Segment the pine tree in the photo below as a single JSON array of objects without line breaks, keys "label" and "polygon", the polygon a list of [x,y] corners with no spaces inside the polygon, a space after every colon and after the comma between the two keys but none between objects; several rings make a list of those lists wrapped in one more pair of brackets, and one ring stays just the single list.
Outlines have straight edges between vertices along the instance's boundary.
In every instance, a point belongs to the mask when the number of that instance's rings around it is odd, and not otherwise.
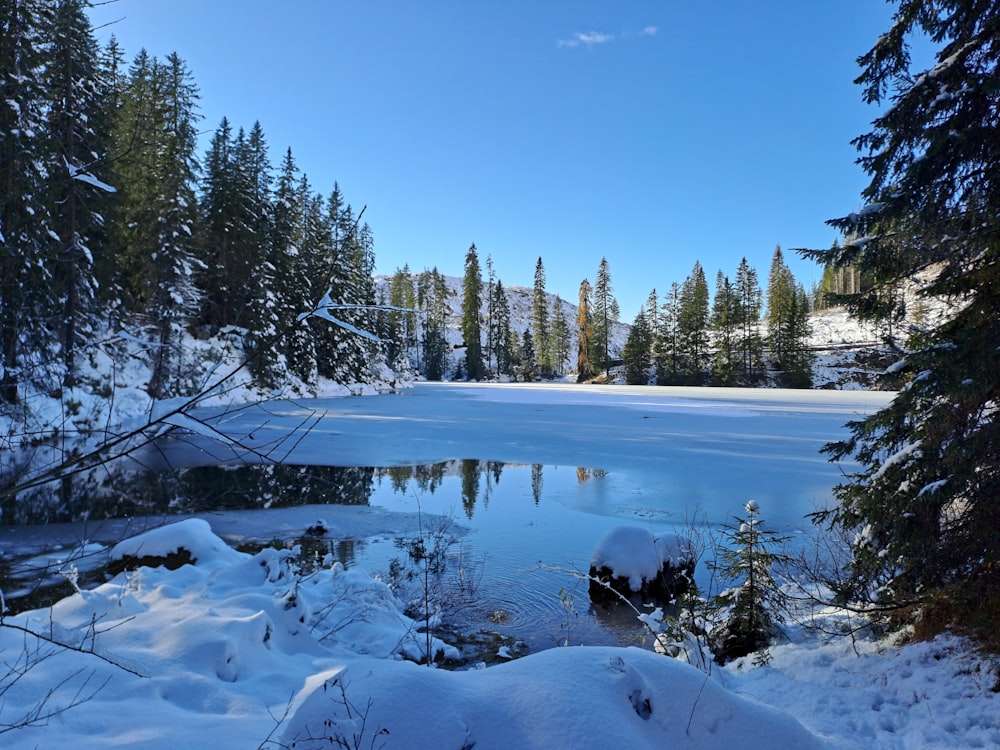
[{"label": "pine tree", "polygon": [[768,278],[766,295],[767,307],[767,341],[772,359],[779,364],[785,360],[786,350],[790,344],[788,340],[788,322],[794,311],[793,300],[796,288],[794,277],[784,261],[780,246],[776,246],[774,253]]},{"label": "pine tree", "polygon": [[418,304],[425,312],[425,322],[422,342],[424,375],[429,380],[443,380],[447,374],[447,361],[448,345],[446,337],[448,309],[448,299],[450,295],[445,278],[435,269],[421,273],[418,283]]},{"label": "pine tree", "polygon": [[618,321],[620,313],[618,304],[613,294],[609,265],[606,259],[602,257],[594,284],[593,297],[594,341],[600,348],[599,356],[595,361],[600,362],[602,370],[608,371],[612,353],[611,345],[614,326]]},{"label": "pine tree", "polygon": [[100,55],[86,15],[87,3],[82,0],[59,0],[55,5],[52,27],[50,61],[46,70],[45,85],[51,97],[45,140],[48,159],[46,200],[52,213],[52,230],[57,238],[53,263],[52,309],[62,309],[56,328],[61,332],[60,341],[66,384],[75,383],[76,352],[81,340],[92,332],[96,309],[93,258],[99,247],[105,200],[115,190],[100,179],[106,147],[106,134],[98,131],[104,99],[99,81]]},{"label": "pine tree", "polygon": [[512,346],[511,312],[508,299],[501,280],[497,279],[493,286],[492,294],[493,302],[491,306],[492,312],[490,319],[490,339],[493,343],[493,348],[490,356],[495,359],[498,374],[505,375],[513,375],[514,357],[516,346]]},{"label": "pine tree", "polygon": [[534,380],[537,376],[537,355],[534,348],[534,335],[530,329],[526,329],[523,334],[520,345],[518,358],[520,363],[517,372],[518,378],[523,381],[529,381]]},{"label": "pine tree", "polygon": [[744,257],[738,266],[734,289],[737,300],[740,329],[738,344],[741,366],[741,380],[744,385],[754,385],[759,378],[760,362],[762,355],[762,340],[759,329],[762,301],[762,297],[756,270],[752,268]]},{"label": "pine tree", "polygon": [[687,384],[703,384],[707,361],[709,342],[708,332],[709,314],[709,295],[707,283],[701,263],[696,261],[692,271],[680,288],[679,307],[677,317],[677,331],[680,373],[683,382]]},{"label": "pine tree", "polygon": [[713,300],[711,319],[711,326],[714,333],[715,349],[712,368],[713,381],[718,385],[727,386],[735,384],[739,363],[737,352],[737,339],[740,327],[738,299],[729,278],[721,270],[717,273],[715,294]]},{"label": "pine tree", "polygon": [[677,282],[672,282],[670,292],[664,297],[659,316],[659,330],[655,333],[654,358],[656,373],[656,381],[658,385],[673,385],[681,382],[680,369],[680,356],[681,352],[678,323],[680,314],[681,288]]},{"label": "pine tree", "polygon": [[577,317],[577,382],[584,382],[593,378],[596,373],[591,358],[591,352],[593,348],[594,334],[593,320],[591,311],[592,301],[592,293],[591,286],[588,280],[584,279],[581,283],[579,290]]},{"label": "pine tree", "polygon": [[472,244],[466,254],[462,306],[462,332],[466,350],[466,372],[469,380],[482,380],[487,375],[482,355],[481,330],[480,314],[482,305],[482,278],[475,244]]},{"label": "pine tree", "polygon": [[[996,621],[996,572],[1000,567],[1000,546],[995,542],[1000,519],[1000,382],[995,374],[1000,370],[1000,140],[995,135],[1000,106],[998,88],[1000,6],[969,0],[901,0],[891,28],[860,60],[864,99],[870,103],[892,102],[855,143],[871,181],[863,193],[864,209],[831,222],[847,239],[838,252],[810,251],[807,255],[839,268],[856,267],[867,283],[847,302],[862,319],[883,316],[881,289],[904,281],[915,285],[918,295],[952,303],[950,316],[912,341],[900,368],[911,379],[887,407],[850,425],[851,437],[826,448],[834,459],[854,458],[861,468],[834,490],[840,505],[818,517],[858,536],[853,551],[851,596],[877,590],[880,601],[887,605],[937,598],[944,619],[976,610],[991,629]],[[937,62],[928,70],[916,70],[908,48],[915,39],[930,39]]]},{"label": "pine tree", "polygon": [[[545,290],[546,280],[544,267],[540,256],[536,263],[534,279],[533,296],[533,350],[538,374],[542,377],[550,377],[552,373],[551,340],[549,324],[549,307]],[[524,356],[524,351],[522,346],[522,356]]]},{"label": "pine tree", "polygon": [[553,300],[551,316],[551,350],[553,371],[555,375],[563,375],[570,355],[571,345],[571,334],[563,302],[557,294]]},{"label": "pine tree", "polygon": [[50,3],[32,0],[0,3],[0,73],[3,87],[0,114],[0,277],[0,401],[14,403],[20,400],[19,387],[33,368],[29,358],[50,350],[55,342],[45,325],[45,308],[52,271],[46,260],[49,253],[49,213],[45,198],[44,156],[38,149],[37,134],[43,131],[49,100],[42,76],[48,61],[47,36],[52,18]]},{"label": "pine tree", "polygon": [[646,385],[649,381],[649,352],[652,345],[653,335],[644,308],[640,308],[634,320],[623,349],[623,359],[626,382],[631,385]]},{"label": "pine tree", "polygon": [[404,265],[403,269],[397,269],[390,280],[389,303],[392,309],[388,313],[389,328],[385,337],[390,343],[389,356],[390,362],[395,362],[401,356],[408,356],[409,350],[416,346],[419,336],[416,313],[406,311],[415,309],[417,303],[412,274],[408,266]]},{"label": "pine tree", "polygon": [[248,164],[244,163],[248,156],[247,140],[242,128],[235,139],[228,119],[224,117],[214,135],[205,158],[200,205],[201,221],[199,240],[201,251],[202,267],[196,278],[202,291],[201,321],[212,332],[231,325],[247,327],[253,296],[252,277],[264,258],[254,227],[256,186]]}]

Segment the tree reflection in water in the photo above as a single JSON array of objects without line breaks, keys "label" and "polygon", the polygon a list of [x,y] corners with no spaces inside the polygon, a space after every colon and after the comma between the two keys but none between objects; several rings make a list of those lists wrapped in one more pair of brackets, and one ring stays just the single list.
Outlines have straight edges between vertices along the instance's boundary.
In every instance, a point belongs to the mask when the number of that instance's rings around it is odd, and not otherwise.
[{"label": "tree reflection in water", "polygon": [[[472,459],[462,459],[429,464],[381,468],[275,464],[227,466],[199,466],[170,470],[125,470],[107,466],[53,482],[3,501],[0,525],[15,526],[153,515],[189,514],[210,511],[285,508],[312,504],[368,505],[377,484],[387,479],[396,494],[429,495],[440,489],[447,476],[460,476],[462,509],[469,520],[478,506],[486,508],[506,466],[503,462]],[[544,492],[543,465],[531,464],[531,492],[536,506],[540,503]],[[579,484],[606,475],[603,470],[579,467],[575,470]]]}]

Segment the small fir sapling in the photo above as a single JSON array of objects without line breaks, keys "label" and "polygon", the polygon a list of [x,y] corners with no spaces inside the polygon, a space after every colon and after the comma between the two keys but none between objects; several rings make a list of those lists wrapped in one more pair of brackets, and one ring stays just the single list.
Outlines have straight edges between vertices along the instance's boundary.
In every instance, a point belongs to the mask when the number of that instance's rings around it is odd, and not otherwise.
[{"label": "small fir sapling", "polygon": [[735,525],[727,525],[723,535],[725,544],[719,549],[719,559],[711,565],[724,581],[734,583],[732,587],[719,594],[717,601],[723,612],[721,623],[714,628],[711,637],[712,652],[720,663],[756,652],[766,664],[767,658],[766,647],[777,633],[785,606],[785,596],[774,576],[774,568],[791,560],[778,549],[788,539],[772,531],[763,529],[757,502],[750,499],[745,506],[746,519],[735,517]]}]

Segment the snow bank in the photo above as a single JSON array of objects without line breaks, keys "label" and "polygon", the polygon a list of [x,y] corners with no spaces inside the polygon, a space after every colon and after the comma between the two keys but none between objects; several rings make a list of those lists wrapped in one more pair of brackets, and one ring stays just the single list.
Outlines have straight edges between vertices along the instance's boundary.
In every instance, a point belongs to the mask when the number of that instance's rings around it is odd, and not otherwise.
[{"label": "snow bank", "polygon": [[367,663],[332,673],[311,682],[296,698],[294,711],[283,737],[284,744],[305,750],[331,747],[328,737],[341,738],[366,748],[381,732],[373,746],[395,749],[474,747],[478,750],[548,748],[656,748],[712,750],[791,748],[807,750],[824,746],[794,719],[780,711],[730,693],[692,667],[644,650],[606,647],[575,647],[553,649],[488,669],[451,673],[398,662]]},{"label": "snow bank", "polygon": [[110,562],[119,562],[129,558],[166,558],[183,550],[189,551],[192,562],[204,565],[214,563],[230,563],[241,559],[240,555],[213,533],[209,524],[201,519],[192,518],[163,526],[122,541],[111,550],[109,557]]},{"label": "snow bank", "polygon": [[[306,574],[296,567],[295,551],[267,549],[254,556],[225,551],[204,521],[184,521],[120,543],[119,554],[161,554],[187,546],[209,564],[187,565],[175,570],[145,567],[58,602],[51,610],[24,614],[11,621],[86,651],[92,648],[123,669],[84,653],[43,646],[47,658],[34,660],[0,706],[0,723],[13,722],[40,706],[59,711],[81,695],[90,700],[53,720],[6,734],[4,747],[141,747],[145,750],[209,746],[221,748],[265,747],[269,735],[299,749],[331,747],[326,738],[344,735],[355,746],[436,750],[443,747],[524,748],[624,746],[634,748],[820,747],[815,738],[790,716],[727,692],[695,669],[644,650],[611,648],[571,648],[550,650],[489,669],[449,673],[398,659],[423,640],[414,622],[403,615],[389,588],[362,571],[332,563]],[[0,628],[0,651],[11,660],[34,652],[22,633]]]}]

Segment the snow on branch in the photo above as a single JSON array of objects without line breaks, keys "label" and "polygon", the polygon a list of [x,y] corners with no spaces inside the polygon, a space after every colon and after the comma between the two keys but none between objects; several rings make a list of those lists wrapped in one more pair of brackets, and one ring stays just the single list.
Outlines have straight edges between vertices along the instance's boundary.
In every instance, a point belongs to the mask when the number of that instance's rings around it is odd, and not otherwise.
[{"label": "snow on branch", "polygon": [[301,321],[314,316],[328,321],[350,332],[375,342],[381,342],[380,338],[370,332],[361,329],[334,316],[330,310],[366,310],[406,312],[421,313],[418,309],[401,307],[390,305],[335,304],[332,300],[329,289],[313,310],[299,314],[298,320]]},{"label": "snow on branch", "polygon": [[63,158],[64,162],[71,178],[90,185],[108,193],[117,193],[116,188],[100,180],[93,175],[81,168],[71,164],[64,156]]}]

